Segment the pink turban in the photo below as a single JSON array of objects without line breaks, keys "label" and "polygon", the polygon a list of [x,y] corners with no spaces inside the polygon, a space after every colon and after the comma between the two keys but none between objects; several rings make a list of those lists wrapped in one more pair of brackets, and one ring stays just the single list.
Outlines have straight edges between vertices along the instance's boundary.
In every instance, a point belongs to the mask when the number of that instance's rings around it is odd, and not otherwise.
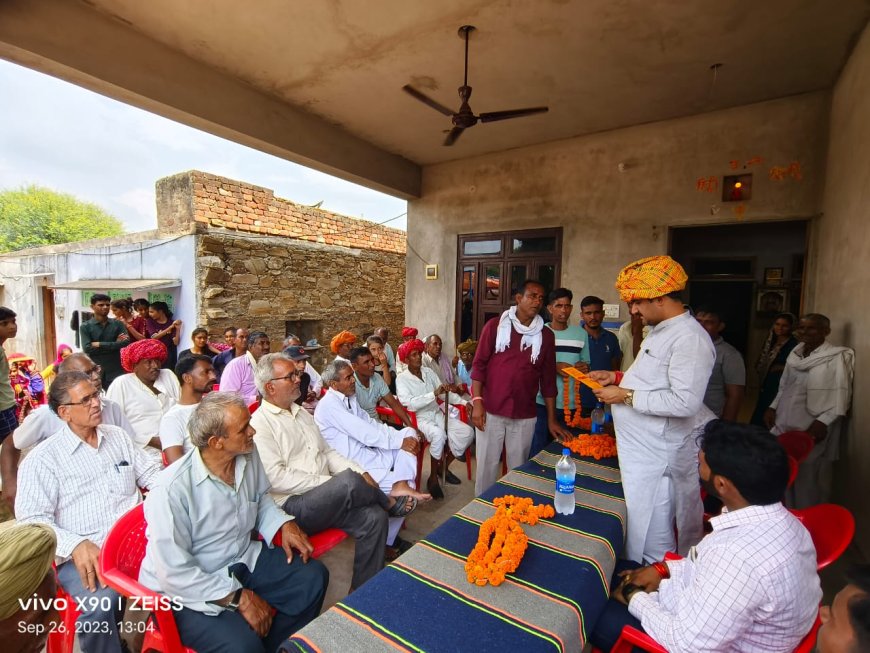
[{"label": "pink turban", "polygon": [[121,349],[121,363],[124,370],[128,372],[133,372],[134,367],[143,360],[150,359],[157,359],[162,365],[167,359],[167,350],[165,345],[158,340],[149,338],[137,341]]},{"label": "pink turban", "polygon": [[414,340],[409,340],[400,345],[397,350],[400,361],[405,362],[408,356],[414,351],[424,352],[424,343],[418,339],[412,339]]}]

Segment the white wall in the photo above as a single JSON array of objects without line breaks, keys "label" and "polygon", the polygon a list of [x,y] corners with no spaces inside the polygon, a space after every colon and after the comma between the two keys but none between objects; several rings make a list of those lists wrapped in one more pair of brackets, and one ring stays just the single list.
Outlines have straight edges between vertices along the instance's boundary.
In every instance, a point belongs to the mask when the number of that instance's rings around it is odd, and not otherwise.
[{"label": "white wall", "polygon": [[827,315],[832,321],[831,342],[852,347],[856,352],[856,369],[851,417],[840,463],[835,468],[835,478],[839,484],[837,498],[855,512],[858,532],[855,540],[860,558],[866,563],[870,558],[870,503],[866,500],[870,467],[870,444],[867,421],[870,417],[870,377],[867,367],[870,356],[870,331],[865,320],[870,302],[870,237],[867,232],[870,221],[870,68],[870,28],[866,28],[834,88],[832,100],[826,182],[823,199],[823,216],[819,222],[811,253],[814,264],[814,292],[810,304],[812,310]]},{"label": "white wall", "polygon": [[[68,326],[74,310],[88,309],[87,301],[83,302],[81,290],[55,290],[55,321],[57,340],[43,347],[44,335],[41,295],[41,287],[91,278],[122,279],[153,278],[182,279],[181,287],[158,291],[172,293],[176,307],[175,317],[185,322],[179,349],[189,347],[189,333],[196,327],[195,236],[189,235],[173,239],[121,243],[106,247],[90,247],[73,251],[74,245],[26,251],[22,254],[0,256],[0,283],[4,284],[4,304],[18,314],[18,336],[5,345],[6,351],[21,351],[37,356],[42,367],[52,361],[57,343],[75,344],[75,334]],[[147,292],[133,291],[133,297],[147,296]]]},{"label": "white wall", "polygon": [[[612,303],[618,300],[613,286],[618,269],[634,259],[667,252],[667,226],[736,223],[731,204],[721,204],[721,193],[698,192],[697,178],[734,174],[728,162],[762,156],[764,162],[745,171],[754,173],[753,199],[746,203],[745,221],[811,218],[818,213],[824,171],[829,93],[819,92],[679,119],[570,139],[424,168],[423,197],[409,202],[406,319],[423,333],[441,333],[448,351],[453,351],[457,234],[563,226],[562,283],[578,295],[595,294]],[[800,161],[802,180],[771,181],[767,176],[771,165],[787,166],[791,161]],[[439,263],[439,280],[425,281],[424,263]],[[720,207],[711,215],[711,205]]]}]

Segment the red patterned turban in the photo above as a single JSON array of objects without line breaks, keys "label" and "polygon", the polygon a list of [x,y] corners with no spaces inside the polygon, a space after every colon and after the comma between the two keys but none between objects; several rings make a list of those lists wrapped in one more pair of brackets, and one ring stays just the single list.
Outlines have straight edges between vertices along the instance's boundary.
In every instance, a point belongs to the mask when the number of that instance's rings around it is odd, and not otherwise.
[{"label": "red patterned turban", "polygon": [[134,367],[143,360],[150,359],[157,359],[162,365],[167,359],[167,350],[165,345],[157,339],[152,339],[149,338],[137,341],[121,349],[121,363],[124,370],[128,372],[133,372]]}]

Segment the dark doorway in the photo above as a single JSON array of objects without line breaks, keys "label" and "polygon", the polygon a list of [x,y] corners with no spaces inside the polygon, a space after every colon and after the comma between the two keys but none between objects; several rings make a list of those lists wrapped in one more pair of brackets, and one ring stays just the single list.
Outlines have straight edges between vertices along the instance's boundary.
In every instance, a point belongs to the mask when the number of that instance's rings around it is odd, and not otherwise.
[{"label": "dark doorway", "polygon": [[725,280],[695,281],[690,280],[688,290],[692,308],[696,310],[703,307],[710,307],[721,312],[721,317],[726,323],[726,327],[722,334],[724,339],[741,352],[748,352],[751,317],[745,307],[752,306],[754,281],[729,281]]}]

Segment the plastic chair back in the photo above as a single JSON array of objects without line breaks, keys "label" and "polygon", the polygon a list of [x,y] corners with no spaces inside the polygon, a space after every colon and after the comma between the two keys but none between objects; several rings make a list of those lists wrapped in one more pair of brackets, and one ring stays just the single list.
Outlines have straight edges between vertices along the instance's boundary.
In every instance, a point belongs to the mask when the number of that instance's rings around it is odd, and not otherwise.
[{"label": "plastic chair back", "polygon": [[48,635],[46,646],[46,653],[74,653],[75,645],[74,647],[76,629],[75,625],[80,613],[77,607],[76,601],[69,596],[58,582],[57,589],[56,599],[65,599],[67,608],[59,614],[61,627],[52,630]]},{"label": "plastic chair back", "polygon": [[791,511],[803,524],[809,532],[815,546],[817,555],[817,568],[821,570],[837,560],[850,544],[855,532],[855,520],[850,511],[843,507],[835,504],[821,504],[801,510],[795,510]]},{"label": "plastic chair back", "polygon": [[788,454],[794,458],[798,464],[803,463],[813,449],[815,445],[813,438],[807,432],[801,431],[789,431],[779,435],[778,440]]},{"label": "plastic chair back", "polygon": [[789,477],[788,481],[787,488],[791,488],[793,486],[799,471],[799,463],[794,457],[789,454],[788,456],[789,470]]},{"label": "plastic chair back", "polygon": [[258,409],[260,405],[260,401],[253,401],[248,407],[249,413],[252,414]]}]

